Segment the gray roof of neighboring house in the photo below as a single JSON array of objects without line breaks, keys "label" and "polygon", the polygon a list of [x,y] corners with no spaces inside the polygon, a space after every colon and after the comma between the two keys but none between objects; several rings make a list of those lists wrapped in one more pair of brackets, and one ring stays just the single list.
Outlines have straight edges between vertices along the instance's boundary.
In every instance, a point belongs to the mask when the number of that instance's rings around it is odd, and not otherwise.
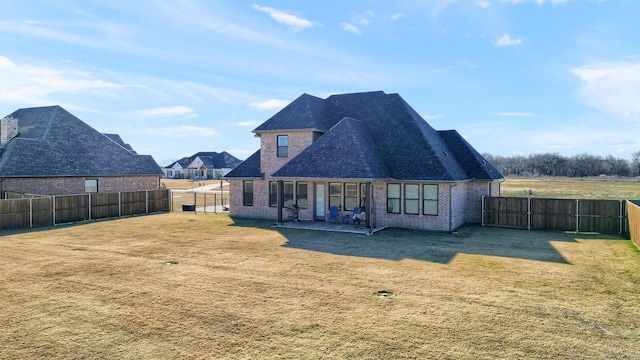
[{"label": "gray roof of neighboring house", "polygon": [[199,156],[203,163],[206,168],[211,169],[230,169],[234,168],[242,162],[242,161],[224,151],[213,156]]},{"label": "gray roof of neighboring house", "polygon": [[187,168],[188,166],[191,162],[189,157],[184,157],[164,167],[169,169],[172,168],[173,168],[176,163],[180,165],[183,168]]},{"label": "gray roof of neighboring house", "polygon": [[203,162],[205,167],[209,169],[232,169],[239,165],[242,161],[230,154],[225,151],[219,153],[217,152],[199,152],[189,157],[185,157],[170,164],[164,167],[167,168],[172,168],[178,162],[183,168],[187,168],[195,159],[199,157]]},{"label": "gray roof of neighboring house", "polygon": [[[318,106],[318,99],[305,94],[258,127],[253,132],[316,129],[326,132],[307,148],[274,173],[273,177],[353,178],[444,181],[455,181],[473,179],[501,179],[502,175],[486,161],[455,131],[436,131],[412,108],[397,94],[387,94],[381,91],[373,92],[333,95],[322,101],[322,106]],[[303,109],[303,115],[298,117],[294,109]],[[235,177],[233,171],[226,177]]]},{"label": "gray roof of neighboring house", "polygon": [[0,156],[0,177],[31,177],[68,176],[97,176],[162,175],[162,170],[150,155],[138,155],[117,136],[102,134],[59,106],[18,109],[9,116],[18,119],[18,135],[6,144]]}]

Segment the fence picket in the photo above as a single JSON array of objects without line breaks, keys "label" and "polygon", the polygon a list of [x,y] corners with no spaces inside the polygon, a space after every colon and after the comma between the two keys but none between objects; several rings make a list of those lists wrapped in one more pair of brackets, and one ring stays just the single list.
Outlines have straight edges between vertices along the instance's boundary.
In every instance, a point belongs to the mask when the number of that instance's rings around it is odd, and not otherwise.
[{"label": "fence picket", "polygon": [[121,217],[124,208],[126,215],[135,215],[169,211],[169,190],[157,190],[123,193],[105,193],[34,197],[34,196],[10,199],[0,200],[0,230],[41,227],[64,223],[108,218]]},{"label": "fence picket", "polygon": [[[628,217],[625,213],[624,200],[555,199],[511,197],[483,197],[482,221],[484,225],[518,228],[526,228],[530,230],[552,230],[586,232],[613,233],[624,234],[627,229],[626,225]],[[525,200],[527,201],[525,211],[524,206]]]}]

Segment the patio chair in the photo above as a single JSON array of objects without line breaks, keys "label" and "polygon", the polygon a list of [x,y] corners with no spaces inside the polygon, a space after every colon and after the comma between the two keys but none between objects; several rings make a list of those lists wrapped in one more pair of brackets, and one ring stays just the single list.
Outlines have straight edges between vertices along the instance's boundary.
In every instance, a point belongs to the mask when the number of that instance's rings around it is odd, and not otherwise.
[{"label": "patio chair", "polygon": [[353,211],[353,216],[352,216],[354,228],[356,225],[356,224],[360,225],[361,223],[361,209],[360,207],[356,207]]},{"label": "patio chair", "polygon": [[338,221],[338,216],[339,210],[337,206],[333,206],[329,207],[329,216],[328,221],[333,221],[337,223]]}]

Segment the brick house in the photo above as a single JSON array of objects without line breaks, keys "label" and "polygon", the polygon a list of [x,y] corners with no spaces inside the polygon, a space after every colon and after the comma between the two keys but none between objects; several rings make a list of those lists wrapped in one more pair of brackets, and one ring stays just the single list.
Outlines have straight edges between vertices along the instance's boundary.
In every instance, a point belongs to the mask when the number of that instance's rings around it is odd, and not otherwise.
[{"label": "brick house", "polygon": [[242,162],[240,160],[225,151],[219,153],[215,152],[199,152],[189,157],[185,157],[170,164],[162,169],[166,178],[180,178],[203,179],[220,179]]},{"label": "brick house", "polygon": [[4,198],[6,192],[48,195],[57,195],[102,192],[116,192],[150,190],[155,190],[159,188],[162,171],[151,156],[138,154],[116,134],[102,134],[59,106],[20,109],[0,120],[0,198]]},{"label": "brick house", "polygon": [[466,223],[479,223],[481,219],[481,200],[483,195],[499,196],[503,176],[490,164],[455,130],[436,131],[409,105],[397,94],[377,92],[332,95],[325,99],[303,94],[253,131],[260,140],[260,149],[225,176],[230,182],[230,216],[281,220],[286,214],[286,205],[298,204],[300,220],[326,221],[329,207],[336,206],[346,214],[355,207],[362,207],[366,215],[366,225],[371,228],[384,226],[444,231],[451,231]]}]

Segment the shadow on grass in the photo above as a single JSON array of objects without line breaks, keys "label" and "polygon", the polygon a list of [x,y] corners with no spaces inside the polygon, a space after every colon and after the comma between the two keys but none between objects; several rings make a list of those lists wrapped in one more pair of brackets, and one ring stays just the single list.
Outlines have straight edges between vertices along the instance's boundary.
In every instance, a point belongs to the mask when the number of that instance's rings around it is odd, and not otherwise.
[{"label": "shadow on grass", "polygon": [[570,263],[552,246],[551,241],[577,242],[575,236],[559,232],[541,232],[474,226],[466,226],[453,233],[434,232],[400,229],[386,229],[372,236],[352,234],[319,232],[303,230],[277,229],[287,240],[285,247],[343,255],[393,260],[412,259],[447,264],[459,253],[505,257],[568,264]]}]

